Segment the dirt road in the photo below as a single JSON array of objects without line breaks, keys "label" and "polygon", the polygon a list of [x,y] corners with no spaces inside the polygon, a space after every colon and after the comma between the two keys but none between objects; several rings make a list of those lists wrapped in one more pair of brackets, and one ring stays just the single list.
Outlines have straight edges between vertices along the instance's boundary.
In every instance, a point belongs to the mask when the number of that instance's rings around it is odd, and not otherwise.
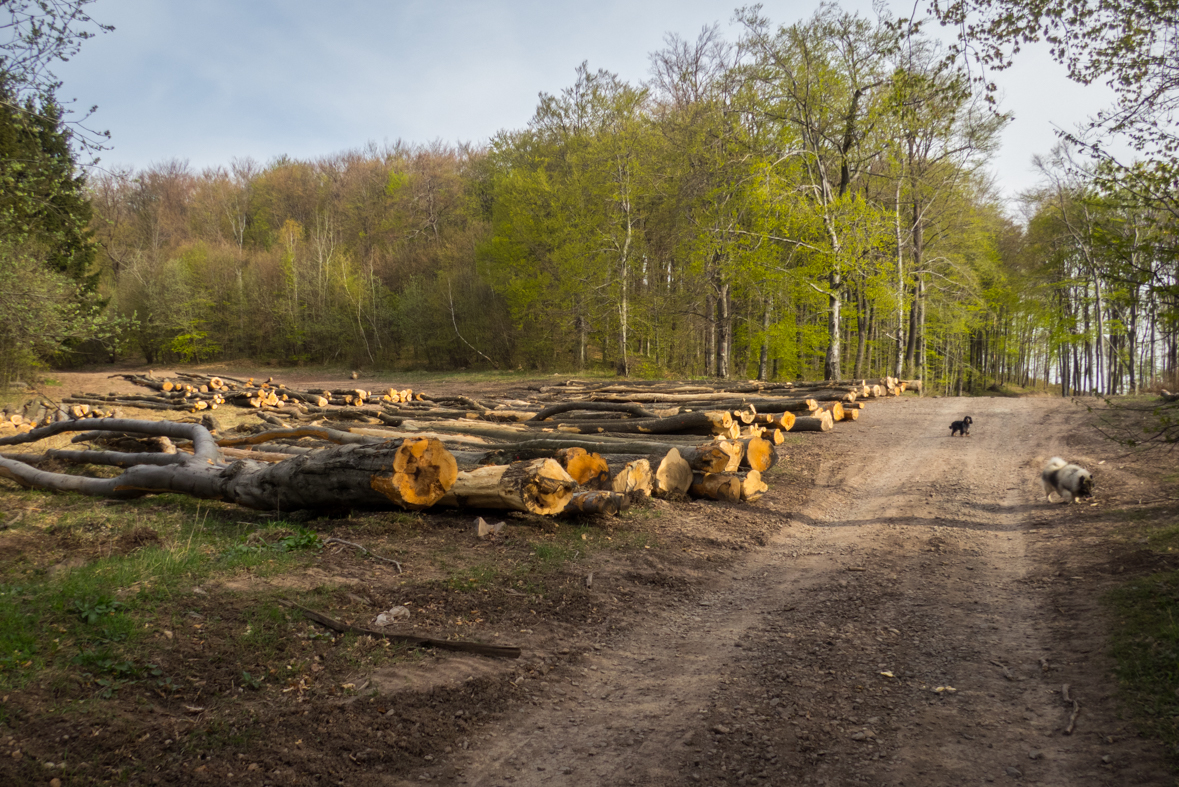
[{"label": "dirt road", "polygon": [[[873,405],[858,425],[821,436],[825,458],[813,493],[802,510],[779,510],[772,494],[747,516],[785,518],[784,526],[769,546],[749,553],[674,607],[649,611],[622,635],[601,641],[569,664],[522,688],[530,700],[506,711],[504,720],[480,730],[457,751],[399,783],[430,781],[477,785],[661,785],[700,784],[959,785],[1014,782],[1058,786],[1168,784],[1161,750],[1138,737],[1118,716],[1103,643],[1104,625],[1097,599],[1104,556],[1087,552],[1085,524],[1097,507],[1046,505],[1037,478],[1039,466],[1056,453],[1096,466],[1109,447],[1076,431],[1077,409],[1054,399],[989,399],[905,399]],[[594,579],[602,605],[618,604],[623,590],[606,574]],[[975,421],[970,438],[949,438],[949,422],[969,412]],[[1106,487],[1134,484],[1111,469],[1104,475]]]}]

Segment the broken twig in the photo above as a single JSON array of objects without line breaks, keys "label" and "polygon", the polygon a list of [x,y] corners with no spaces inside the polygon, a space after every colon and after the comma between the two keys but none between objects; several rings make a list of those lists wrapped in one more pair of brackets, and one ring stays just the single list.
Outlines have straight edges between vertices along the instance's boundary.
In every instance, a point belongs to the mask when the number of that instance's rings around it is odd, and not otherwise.
[{"label": "broken twig", "polygon": [[995,666],[999,667],[1003,672],[1005,678],[1010,681],[1014,681],[1015,679],[1013,675],[1007,667],[999,662],[993,660],[989,663],[991,663]]},{"label": "broken twig", "polygon": [[403,573],[402,565],[396,560],[379,556],[359,544],[332,537],[323,540],[323,544],[336,543],[353,547],[378,560],[391,564],[395,566],[399,574]]},{"label": "broken twig", "polygon": [[1076,720],[1079,714],[1080,706],[1078,701],[1074,698],[1070,698],[1069,694],[1070,684],[1064,684],[1061,691],[1063,700],[1067,704],[1071,703],[1072,707],[1072,711],[1067,725],[1063,733],[1070,736],[1074,731]]}]

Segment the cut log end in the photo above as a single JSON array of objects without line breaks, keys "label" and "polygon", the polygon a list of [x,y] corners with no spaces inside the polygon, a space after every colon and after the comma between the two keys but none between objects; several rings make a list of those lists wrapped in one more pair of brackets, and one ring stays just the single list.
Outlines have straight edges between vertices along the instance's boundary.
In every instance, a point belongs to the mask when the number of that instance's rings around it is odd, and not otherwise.
[{"label": "cut log end", "polygon": [[399,505],[412,509],[419,509],[434,505],[454,485],[458,472],[456,460],[437,439],[431,438],[405,440],[394,455],[388,475],[379,474],[372,477],[371,482],[372,488]]},{"label": "cut log end", "polygon": [[692,482],[693,472],[687,461],[684,460],[677,448],[672,448],[661,461],[655,473],[653,493],[661,497],[674,497],[686,494]]},{"label": "cut log end", "polygon": [[604,489],[610,484],[610,474],[608,464],[602,456],[596,453],[591,453],[582,448],[568,448],[557,451],[556,457],[561,463],[570,476],[581,486],[593,489]]}]

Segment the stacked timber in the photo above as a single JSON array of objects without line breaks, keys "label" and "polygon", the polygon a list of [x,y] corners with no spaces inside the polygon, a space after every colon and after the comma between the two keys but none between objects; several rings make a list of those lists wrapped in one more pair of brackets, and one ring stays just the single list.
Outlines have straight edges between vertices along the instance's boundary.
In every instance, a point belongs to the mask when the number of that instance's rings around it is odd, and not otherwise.
[{"label": "stacked timber", "polygon": [[60,403],[42,398],[35,398],[17,406],[13,406],[0,410],[0,430],[28,431],[32,429],[61,421],[88,418],[118,417],[121,411],[108,407],[100,407],[85,403],[72,403],[66,398]]},{"label": "stacked timber", "polygon": [[253,408],[266,425],[246,436],[218,436],[223,457],[277,463],[317,454],[344,443],[376,444],[394,440],[435,440],[455,459],[455,481],[434,505],[526,511],[538,515],[618,513],[633,500],[647,496],[704,498],[737,503],[755,501],[768,491],[768,477],[788,432],[829,432],[839,424],[857,421],[870,399],[898,396],[911,384],[895,379],[775,383],[751,381],[571,381],[532,389],[512,398],[479,398],[457,395],[434,395],[389,386],[379,393],[360,389],[298,390],[276,381],[189,374],[121,376],[152,391],[136,397],[75,397],[88,406],[121,402],[129,406],[196,411],[230,405]]}]

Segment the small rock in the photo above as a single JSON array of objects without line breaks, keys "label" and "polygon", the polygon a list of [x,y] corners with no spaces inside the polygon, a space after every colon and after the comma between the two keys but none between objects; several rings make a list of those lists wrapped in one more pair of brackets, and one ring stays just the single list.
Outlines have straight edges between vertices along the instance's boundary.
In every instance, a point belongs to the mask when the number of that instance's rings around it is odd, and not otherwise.
[{"label": "small rock", "polygon": [[1041,759],[1043,755],[1042,751],[1038,750],[1030,750],[1028,754],[1029,759],[1033,760],[1037,760]]},{"label": "small rock", "polygon": [[62,783],[60,778],[56,778],[51,779],[49,783],[49,787],[61,787]]},{"label": "small rock", "polygon": [[867,733],[861,731],[857,731],[851,735],[851,739],[857,741],[865,741],[868,737]]},{"label": "small rock", "polygon": [[728,734],[731,730],[723,724],[716,724],[712,729],[715,733],[720,734]]},{"label": "small rock", "polygon": [[391,625],[398,620],[410,617],[410,611],[407,607],[398,605],[391,608],[379,614],[375,620],[375,625],[381,627],[387,626]]},{"label": "small rock", "polygon": [[1023,777],[1022,772],[1018,769],[1014,767],[1009,766],[1004,769],[1007,775],[1012,778],[1019,779]]},{"label": "small rock", "polygon": [[481,516],[476,519],[476,530],[478,538],[486,538],[500,534],[505,526],[505,522],[501,522],[493,524],[487,523]]},{"label": "small rock", "polygon": [[1107,765],[1111,763],[1112,763],[1112,757],[1109,755],[1104,755],[1101,759],[1102,763]]}]

